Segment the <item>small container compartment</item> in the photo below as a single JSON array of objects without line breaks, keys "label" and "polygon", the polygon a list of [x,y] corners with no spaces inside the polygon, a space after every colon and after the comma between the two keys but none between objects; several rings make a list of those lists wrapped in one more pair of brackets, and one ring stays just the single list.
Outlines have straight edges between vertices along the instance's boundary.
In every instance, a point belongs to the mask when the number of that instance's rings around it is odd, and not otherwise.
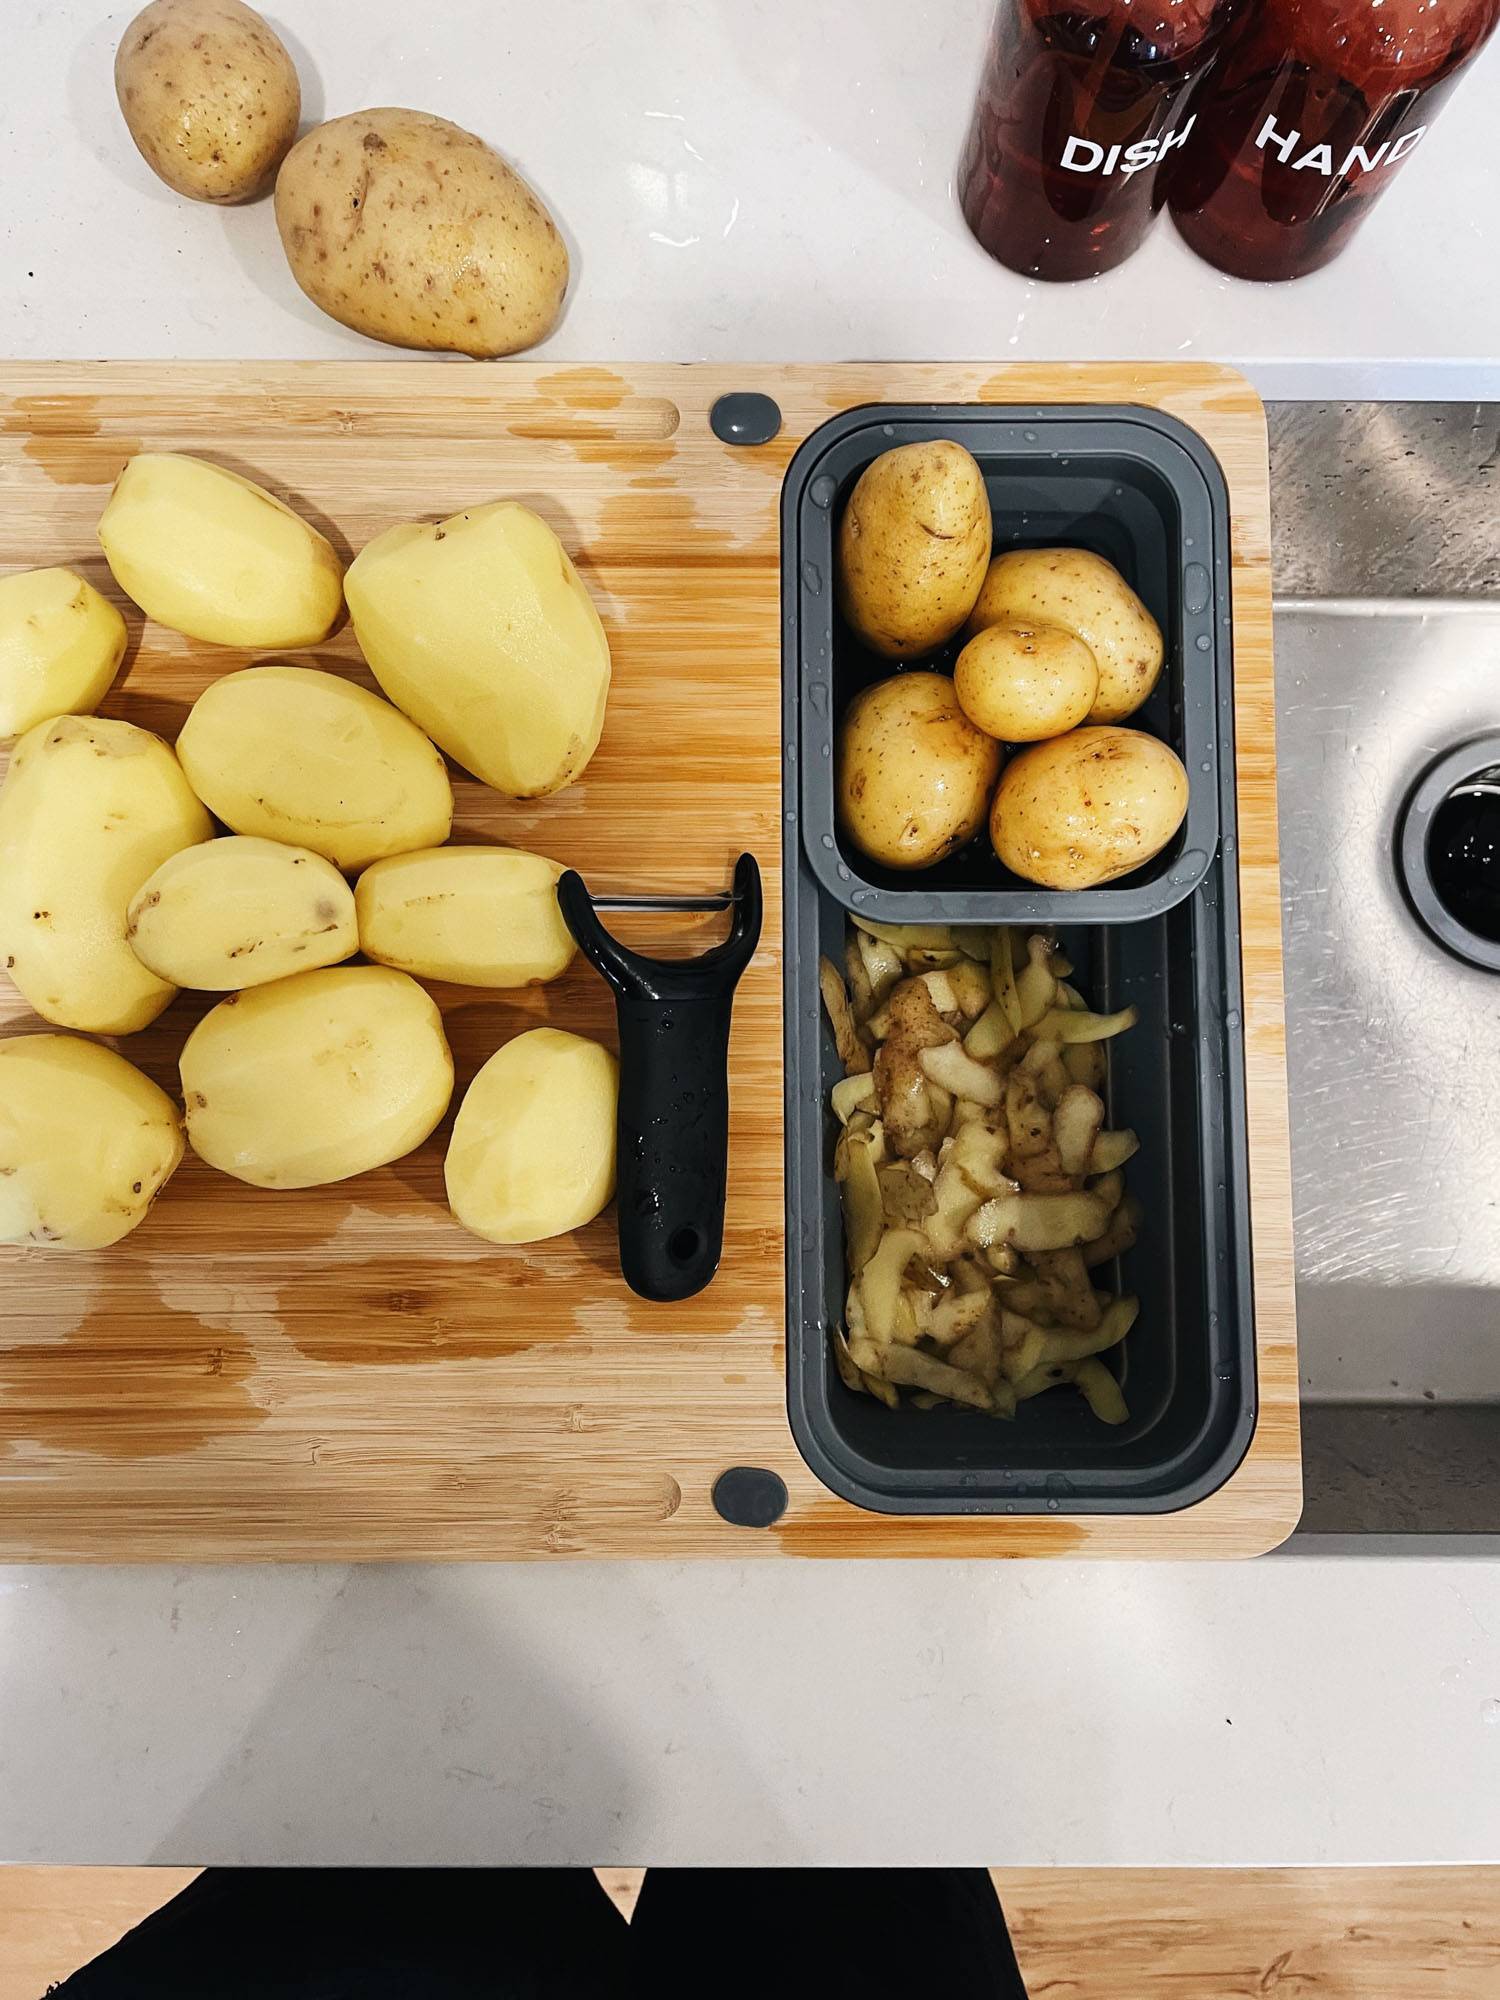
[{"label": "small container compartment", "polygon": [[[853,411],[814,433],[791,464],[783,499],[783,671],[788,1404],[792,1429],[806,1462],[832,1491],[870,1510],[894,1514],[1168,1513],[1200,1501],[1230,1478],[1253,1437],[1257,1410],[1237,876],[1227,495],[1216,461],[1192,432],[1151,410],[882,407]],[[843,1386],[832,1358],[830,1328],[842,1319],[847,1283],[828,1094],[841,1072],[817,987],[821,953],[840,963],[850,911],[886,922],[1006,923],[1054,931],[1075,964],[1077,985],[1097,1009],[1138,1006],[1139,1024],[1109,1044],[1109,1122],[1134,1127],[1142,1143],[1125,1176],[1145,1210],[1136,1246],[1101,1283],[1139,1295],[1141,1314],[1122,1347],[1104,1358],[1122,1379],[1131,1415],[1118,1429],[1100,1424],[1076,1391],[1056,1390],[1024,1404],[1012,1422],[945,1408],[892,1410]],[[984,467],[999,546],[1071,542],[1115,562],[1164,627],[1168,663],[1140,721],[1178,749],[1193,784],[1188,821],[1172,848],[1141,873],[1096,891],[1063,895],[1005,881],[986,843],[925,876],[886,879],[840,846],[833,817],[832,734],[845,701],[889,665],[862,651],[836,618],[831,589],[833,537],[840,507],[863,465],[896,442],[957,438]]]},{"label": "small container compartment", "polygon": [[[1210,870],[1221,833],[1233,827],[1222,819],[1221,765],[1232,767],[1229,500],[1222,472],[1202,438],[1161,411],[1129,406],[876,405],[846,412],[813,432],[791,462],[783,494],[782,532],[787,671],[797,688],[795,793],[814,880],[837,902],[881,921],[1075,925],[1131,922],[1160,915],[1192,894]],[[1085,548],[1109,560],[1141,597],[1163,630],[1166,659],[1156,690],[1130,722],[1168,741],[1185,763],[1190,783],[1189,813],[1173,842],[1142,869],[1094,890],[1058,893],[1025,883],[1001,866],[985,835],[932,869],[909,874],[885,869],[846,844],[834,814],[833,740],[845,706],[862,687],[898,669],[862,645],[837,613],[833,583],[837,525],[852,486],[870,460],[896,445],[939,438],[955,439],[973,454],[983,471],[994,518],[994,549],[1064,545]],[[957,641],[921,663],[951,669]]]}]

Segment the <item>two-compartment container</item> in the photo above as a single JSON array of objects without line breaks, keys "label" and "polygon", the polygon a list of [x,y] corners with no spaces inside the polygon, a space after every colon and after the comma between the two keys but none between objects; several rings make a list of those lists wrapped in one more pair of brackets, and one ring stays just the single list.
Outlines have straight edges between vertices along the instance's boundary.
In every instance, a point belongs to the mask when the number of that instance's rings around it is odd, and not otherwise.
[{"label": "two-compartment container", "polygon": [[[839,1495],[887,1513],[1158,1513],[1190,1506],[1223,1484],[1248,1450],[1256,1409],[1236,842],[1228,494],[1220,466],[1197,434],[1156,409],[1109,406],[876,405],[845,412],[811,434],[790,463],[782,501],[788,1396],[793,1434],[814,1472]],[[850,913],[894,923],[1006,923],[1058,934],[1093,1007],[1138,1006],[1138,1026],[1109,1043],[1108,1122],[1135,1128],[1142,1145],[1125,1172],[1145,1211],[1136,1246],[1104,1281],[1140,1296],[1140,1315],[1125,1343],[1105,1358],[1125,1383],[1130,1421],[1114,1429],[1098,1423],[1079,1394],[1053,1391],[1025,1404],[1011,1423],[948,1408],[892,1410],[840,1382],[829,1342],[847,1290],[828,1091],[841,1073],[817,988],[821,953],[840,964]],[[833,584],[837,520],[862,469],[893,445],[953,438],[979,461],[992,509],[995,548],[1064,545],[1089,549],[1113,562],[1163,627],[1166,661],[1157,690],[1131,722],[1162,737],[1182,756],[1192,788],[1184,828],[1148,867],[1095,891],[1051,893],[1020,881],[999,866],[984,837],[930,871],[900,875],[871,864],[845,844],[834,815],[834,737],[852,695],[894,667],[863,648],[837,614]]]}]

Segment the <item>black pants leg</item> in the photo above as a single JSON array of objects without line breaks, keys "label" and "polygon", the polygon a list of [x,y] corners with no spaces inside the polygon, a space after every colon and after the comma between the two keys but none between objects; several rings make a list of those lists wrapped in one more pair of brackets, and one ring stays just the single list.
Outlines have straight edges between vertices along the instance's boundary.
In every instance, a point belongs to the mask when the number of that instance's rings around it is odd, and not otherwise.
[{"label": "black pants leg", "polygon": [[1026,1992],[994,1886],[984,1869],[829,1869],[787,1870],[648,1870],[632,1923],[632,1970],[640,2000],[669,2000],[698,1995],[717,2000],[762,1994],[773,2000],[973,2000],[1026,2000]]},{"label": "black pants leg", "polygon": [[589,1870],[212,1869],[56,1991],[60,2000],[560,2000],[617,2000],[628,1991],[628,1929]]}]

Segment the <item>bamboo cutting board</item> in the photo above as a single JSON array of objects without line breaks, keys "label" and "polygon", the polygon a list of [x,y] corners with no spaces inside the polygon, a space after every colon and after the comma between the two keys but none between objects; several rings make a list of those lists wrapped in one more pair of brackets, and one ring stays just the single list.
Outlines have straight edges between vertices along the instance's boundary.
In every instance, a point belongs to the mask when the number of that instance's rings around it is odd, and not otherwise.
[{"label": "bamboo cutting board", "polygon": [[[519,1250],[489,1246],[464,1233],[443,1207],[441,1164],[451,1117],[416,1155],[361,1179],[293,1195],[254,1190],[187,1160],[145,1224],[114,1250],[78,1256],[0,1249],[0,1559],[160,1560],[729,1555],[1244,1555],[1275,1545],[1296,1522],[1300,1489],[1276,832],[1266,439],[1260,403],[1239,376],[1215,367],[486,367],[401,363],[11,365],[0,370],[0,561],[6,569],[69,563],[119,601],[94,536],[110,483],[137,449],[194,451],[269,485],[351,553],[387,524],[510,495],[541,512],[575,556],[610,632],[615,674],[603,746],[580,783],[550,800],[517,805],[457,777],[455,834],[531,846],[581,870],[594,888],[686,891],[724,884],[740,849],[755,851],[767,881],[766,933],[735,1005],[730,1189],[723,1269],[708,1291],[679,1307],[640,1302],[619,1280],[610,1215],[576,1237]],[[785,1419],[780,975],[778,494],[795,446],[834,411],[880,401],[1157,403],[1199,430],[1221,459],[1232,491],[1240,825],[1260,1416],[1252,1452],[1227,1486],[1199,1506],[1168,1518],[898,1520],[862,1512],[828,1494],[801,1462]],[[605,988],[581,961],[552,988],[517,995],[438,987],[462,1088],[501,1041],[541,1019],[613,1039]],[[251,658],[150,627],[126,604],[132,646],[105,709],[172,737],[205,682]],[[771,1467],[787,1481],[790,1507],[769,1531],[729,1527],[710,1502],[714,1479],[734,1464]],[[785,426],[770,447],[727,447],[708,428],[711,403],[729,389],[763,389],[780,403]],[[123,1051],[175,1094],[177,1050],[207,1002],[187,995]],[[370,683],[346,629],[310,656]],[[0,996],[0,1034],[41,1027],[8,986]]]}]

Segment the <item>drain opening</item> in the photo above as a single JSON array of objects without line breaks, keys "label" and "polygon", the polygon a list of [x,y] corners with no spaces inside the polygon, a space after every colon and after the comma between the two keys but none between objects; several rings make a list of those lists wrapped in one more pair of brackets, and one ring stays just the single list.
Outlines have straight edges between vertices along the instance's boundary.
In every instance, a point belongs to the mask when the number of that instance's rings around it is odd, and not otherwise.
[{"label": "drain opening", "polygon": [[1500,971],[1500,737],[1490,737],[1449,753],[1432,765],[1417,784],[1406,805],[1399,838],[1398,863],[1404,887],[1416,915],[1435,939],[1456,955],[1484,969]]},{"label": "drain opening", "polygon": [[1452,791],[1433,812],[1427,846],[1429,870],[1437,895],[1450,914],[1468,930],[1490,943],[1500,944],[1500,764],[1473,775]]}]

